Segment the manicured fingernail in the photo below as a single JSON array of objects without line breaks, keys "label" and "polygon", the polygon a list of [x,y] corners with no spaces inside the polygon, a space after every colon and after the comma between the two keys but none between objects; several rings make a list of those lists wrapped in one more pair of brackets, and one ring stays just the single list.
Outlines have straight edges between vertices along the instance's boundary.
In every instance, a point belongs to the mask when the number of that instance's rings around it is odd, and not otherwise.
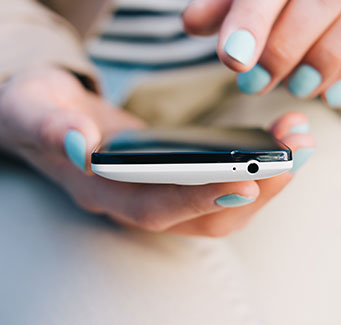
[{"label": "manicured fingernail", "polygon": [[339,106],[341,109],[341,80],[340,80],[335,83],[327,90],[325,94],[328,105],[334,108],[338,108]]},{"label": "manicured fingernail", "polygon": [[307,97],[309,95],[319,86],[322,80],[321,74],[314,68],[309,65],[304,64],[299,67],[293,74],[290,79],[288,85],[289,91],[295,96],[301,98]]},{"label": "manicured fingernail", "polygon": [[289,130],[288,134],[298,134],[296,133],[303,134],[308,133],[310,128],[309,124],[298,124],[294,126]]},{"label": "manicured fingernail", "polygon": [[298,171],[311,157],[314,154],[315,150],[314,148],[303,148],[298,150],[297,150],[294,155],[294,162],[293,167],[291,171],[291,173],[294,173]]},{"label": "manicured fingernail", "polygon": [[78,131],[75,130],[71,130],[66,133],[64,140],[64,143],[65,151],[67,155],[71,162],[81,170],[85,170],[85,165],[86,145],[86,141],[83,135]]},{"label": "manicured fingernail", "polygon": [[247,94],[254,94],[259,92],[265,88],[269,83],[271,80],[271,75],[263,68],[258,64],[257,64],[249,71],[244,73],[240,73],[237,78],[237,83],[241,91]]},{"label": "manicured fingernail", "polygon": [[253,35],[249,31],[245,30],[239,30],[230,35],[230,36],[226,42],[224,49],[226,53],[234,59],[245,65],[249,64],[253,57],[256,46],[256,41]]},{"label": "manicured fingernail", "polygon": [[219,206],[226,207],[238,207],[246,205],[251,203],[255,201],[255,199],[253,198],[249,198],[241,196],[237,194],[232,194],[230,195],[224,196],[217,199],[216,202]]}]

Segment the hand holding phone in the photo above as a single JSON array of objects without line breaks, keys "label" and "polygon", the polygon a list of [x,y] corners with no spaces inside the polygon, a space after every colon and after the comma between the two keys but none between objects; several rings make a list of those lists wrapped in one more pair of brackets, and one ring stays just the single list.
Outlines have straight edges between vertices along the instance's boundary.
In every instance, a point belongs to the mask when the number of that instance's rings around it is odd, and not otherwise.
[{"label": "hand holding phone", "polygon": [[[189,186],[129,183],[112,181],[93,174],[90,170],[90,155],[107,134],[113,134],[125,129],[130,129],[143,123],[137,123],[136,118],[117,109],[113,109],[97,95],[82,88],[77,79],[63,70],[49,68],[25,73],[13,78],[7,86],[3,87],[0,93],[0,146],[25,160],[53,180],[73,198],[83,209],[105,215],[120,223],[156,232],[163,231],[205,236],[223,236],[245,225],[253,214],[268,202],[290,182],[294,174],[288,172],[281,175],[263,180],[221,183],[196,186]],[[289,113],[276,122],[272,130],[273,135],[291,148],[295,152],[314,147],[314,142],[310,134],[292,134],[288,131],[298,124],[308,124],[305,116],[299,113]],[[65,135],[70,130],[75,130],[79,136],[72,142],[73,156],[68,155],[64,149]],[[240,198],[239,202],[229,200],[225,198]]]},{"label": "hand holding phone", "polygon": [[186,127],[188,128],[158,129],[128,131],[121,133],[111,141],[97,149],[92,155],[92,169],[96,174],[112,180],[136,183],[147,183],[170,184],[193,185],[251,180],[257,180],[276,176],[290,170],[293,164],[291,150],[267,131],[261,129],[241,128],[214,128]]}]

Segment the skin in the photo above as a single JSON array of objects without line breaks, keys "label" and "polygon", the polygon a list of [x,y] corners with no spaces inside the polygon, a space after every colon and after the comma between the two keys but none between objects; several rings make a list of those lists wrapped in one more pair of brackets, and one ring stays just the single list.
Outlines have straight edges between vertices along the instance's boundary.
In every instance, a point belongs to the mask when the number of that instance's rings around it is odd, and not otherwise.
[{"label": "skin", "polygon": [[[222,62],[231,69],[238,72],[245,72],[250,70],[257,62],[271,74],[271,81],[259,94],[265,94],[272,90],[283,80],[286,85],[290,77],[298,66],[302,64],[307,64],[318,70],[322,77],[322,82],[316,90],[309,94],[308,99],[320,95],[327,104],[324,92],[341,77],[341,6],[339,0],[255,0],[193,0],[182,15],[185,27],[188,33],[196,35],[209,35],[218,32],[219,36],[217,51]],[[247,65],[243,65],[224,52],[224,45],[229,36],[235,31],[240,29],[247,30],[256,38],[256,48],[252,61]]]},{"label": "skin", "polygon": [[[122,111],[114,109],[99,96],[86,90],[72,74],[56,68],[48,67],[19,74],[0,89],[0,147],[25,160],[60,185],[84,209],[92,212],[104,214],[113,219],[124,224],[156,232],[168,231],[184,234],[217,237],[226,235],[246,225],[253,214],[260,209],[287,185],[294,176],[289,173],[267,180],[191,186],[139,184],[122,183],[105,179],[91,173],[89,160],[91,153],[98,144],[109,135],[114,135],[122,129],[141,128],[144,123]],[[282,140],[295,151],[301,148],[314,148],[314,141],[310,134],[287,134],[294,125],[307,123],[306,117],[300,113],[289,113],[276,122],[272,127],[273,134]],[[77,130],[85,136],[87,148],[87,171],[83,172],[75,167],[66,156],[64,149],[64,139],[66,132],[71,129]],[[215,199],[230,194],[237,194],[250,198],[257,198],[255,202],[246,206],[237,208],[222,208],[215,203]]]}]

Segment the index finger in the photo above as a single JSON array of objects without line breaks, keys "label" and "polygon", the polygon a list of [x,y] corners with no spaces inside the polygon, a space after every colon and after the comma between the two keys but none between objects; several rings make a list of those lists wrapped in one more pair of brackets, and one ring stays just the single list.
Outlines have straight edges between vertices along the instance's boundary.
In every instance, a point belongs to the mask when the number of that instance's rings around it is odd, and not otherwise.
[{"label": "index finger", "polygon": [[242,72],[250,70],[257,62],[264,48],[272,27],[276,19],[287,2],[287,0],[261,0],[257,1],[251,0],[240,0],[238,1],[233,1],[232,5],[222,25],[219,38],[218,47],[218,55],[223,63],[232,69],[236,71]]}]

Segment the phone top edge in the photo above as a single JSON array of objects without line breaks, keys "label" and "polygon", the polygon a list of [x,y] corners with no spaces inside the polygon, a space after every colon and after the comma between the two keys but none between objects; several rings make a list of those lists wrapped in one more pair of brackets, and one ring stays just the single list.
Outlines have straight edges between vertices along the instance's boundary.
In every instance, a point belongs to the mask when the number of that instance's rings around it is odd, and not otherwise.
[{"label": "phone top edge", "polygon": [[236,150],[229,152],[197,152],[153,153],[105,153],[96,152],[92,153],[91,160],[91,164],[162,164],[207,163],[214,163],[247,162],[251,160],[255,160],[261,162],[273,162],[292,161],[292,151],[288,148],[287,150],[267,151],[242,151]]}]

